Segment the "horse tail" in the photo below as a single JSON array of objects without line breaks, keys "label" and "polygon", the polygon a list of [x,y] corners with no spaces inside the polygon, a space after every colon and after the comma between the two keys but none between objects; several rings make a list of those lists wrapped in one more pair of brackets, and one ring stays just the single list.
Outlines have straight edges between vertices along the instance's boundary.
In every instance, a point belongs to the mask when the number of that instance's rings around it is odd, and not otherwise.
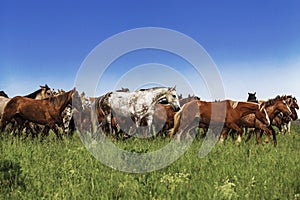
[{"label": "horse tail", "polygon": [[182,113],[184,106],[183,106],[181,110],[175,113],[174,118],[174,125],[172,129],[170,129],[169,133],[170,137],[173,137],[177,132],[180,125],[181,117],[182,117]]},{"label": "horse tail", "polygon": [[2,131],[4,130],[6,126],[18,112],[18,104],[20,97],[21,96],[16,96],[8,101],[5,106],[3,110],[2,116],[0,116],[1,118],[0,124],[0,128]]}]

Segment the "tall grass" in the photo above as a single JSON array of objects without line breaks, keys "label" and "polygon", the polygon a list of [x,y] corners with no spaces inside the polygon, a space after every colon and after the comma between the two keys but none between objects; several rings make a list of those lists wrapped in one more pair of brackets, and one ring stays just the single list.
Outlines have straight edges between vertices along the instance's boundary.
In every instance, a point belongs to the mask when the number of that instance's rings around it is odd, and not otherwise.
[{"label": "tall grass", "polygon": [[[196,139],[186,153],[178,160],[166,168],[148,173],[140,174],[134,174],[117,171],[106,166],[97,160],[85,149],[80,140],[76,135],[72,138],[65,138],[62,142],[50,137],[44,141],[16,138],[2,134],[0,144],[0,189],[0,199],[300,199],[300,168],[299,164],[300,142],[300,127],[298,123],[289,135],[278,135],[278,144],[276,148],[271,144],[256,146],[254,139],[239,146],[229,139],[225,144],[217,144],[207,156],[201,159],[198,156],[203,139]],[[119,147],[140,152],[150,151],[167,143],[169,139],[139,140],[134,138],[123,141],[116,141]]]}]

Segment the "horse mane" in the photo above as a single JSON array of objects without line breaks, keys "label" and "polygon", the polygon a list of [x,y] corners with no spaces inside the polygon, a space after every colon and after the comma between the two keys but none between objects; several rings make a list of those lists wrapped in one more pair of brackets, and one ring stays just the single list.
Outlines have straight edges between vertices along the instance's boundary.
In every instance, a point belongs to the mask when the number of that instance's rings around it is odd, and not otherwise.
[{"label": "horse mane", "polygon": [[38,89],[38,90],[32,93],[25,96],[23,97],[32,98],[30,99],[35,99],[38,94],[42,91],[42,89]]},{"label": "horse mane", "polygon": [[0,91],[0,96],[2,96],[8,98],[9,98],[7,94],[3,91]]},{"label": "horse mane", "polygon": [[155,89],[161,89],[166,87],[153,87],[151,88],[145,88],[137,90],[139,91],[149,91]]},{"label": "horse mane", "polygon": [[72,92],[72,90],[67,92],[66,92],[62,94],[52,97],[50,97],[44,100],[49,100],[51,103],[56,104],[59,102],[63,101],[67,101],[66,100],[71,92]]},{"label": "horse mane", "polygon": [[277,101],[282,99],[282,97],[278,95],[274,98],[268,99],[268,100],[264,102],[266,108],[267,107],[274,105]]}]

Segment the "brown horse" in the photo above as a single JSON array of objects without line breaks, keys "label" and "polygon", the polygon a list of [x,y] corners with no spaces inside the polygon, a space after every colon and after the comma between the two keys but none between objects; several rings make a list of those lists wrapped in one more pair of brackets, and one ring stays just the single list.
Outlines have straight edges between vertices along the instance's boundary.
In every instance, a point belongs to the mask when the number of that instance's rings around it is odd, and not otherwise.
[{"label": "brown horse", "polygon": [[14,118],[20,123],[24,122],[25,120],[36,123],[41,125],[45,125],[45,128],[43,132],[43,136],[48,134],[50,128],[54,131],[58,138],[62,138],[61,137],[57,129],[56,124],[61,124],[62,122],[61,114],[62,112],[68,104],[72,104],[74,107],[80,111],[82,110],[82,104],[79,96],[77,91],[74,89],[63,94],[53,97],[41,100],[36,100],[25,97],[17,96],[11,99],[7,104],[4,111],[0,124],[1,129],[4,130],[6,124],[10,122]]},{"label": "brown horse", "polygon": [[[53,96],[53,94],[51,90],[46,83],[45,86],[40,86],[40,89],[37,90],[25,96],[25,97],[33,99],[44,99]],[[33,128],[34,130],[36,128],[35,124],[26,122],[21,124],[19,123],[15,124],[16,121],[12,121],[15,123],[12,123],[12,131],[16,133],[17,130],[20,135],[21,129],[22,131],[25,127],[27,135],[29,135],[29,131],[33,132]],[[11,99],[7,95],[5,96],[0,96],[0,119],[1,119],[6,105]]]},{"label": "brown horse", "polygon": [[[272,127],[271,125],[267,126],[264,126],[260,121],[255,119],[255,116],[251,115],[247,116],[246,116],[242,119],[243,125],[244,127],[253,128],[255,128],[256,136],[256,143],[259,144],[260,142],[260,138],[263,132],[263,131],[267,133],[267,137],[264,143],[268,143],[270,140],[271,133],[272,134],[275,147],[277,144],[276,135],[275,131]],[[264,104],[270,120],[272,122],[277,115],[281,112],[288,116],[292,114],[292,113],[289,107],[283,99],[282,97],[278,96],[276,97],[267,101],[260,101],[261,104]],[[246,141],[247,141],[251,138],[252,131],[249,131]]]},{"label": "brown horse", "polygon": [[155,106],[155,110],[153,116],[153,124],[155,128],[158,133],[164,133],[168,130],[174,127],[174,116],[176,113],[172,107],[173,106],[171,106],[167,104],[158,104]]},{"label": "brown horse", "polygon": [[208,102],[199,100],[195,100],[188,103],[183,106],[182,110],[175,114],[174,121],[174,127],[171,131],[170,136],[172,136],[177,132],[177,137],[178,141],[183,132],[188,133],[191,129],[197,126],[202,127],[209,127],[213,129],[212,131],[216,134],[216,130],[221,130],[224,126],[233,129],[237,131],[241,138],[243,131],[238,125],[241,118],[242,117],[249,114],[255,114],[260,120],[269,125],[269,119],[264,108],[257,103],[243,102],[239,102],[228,100],[217,102]]}]

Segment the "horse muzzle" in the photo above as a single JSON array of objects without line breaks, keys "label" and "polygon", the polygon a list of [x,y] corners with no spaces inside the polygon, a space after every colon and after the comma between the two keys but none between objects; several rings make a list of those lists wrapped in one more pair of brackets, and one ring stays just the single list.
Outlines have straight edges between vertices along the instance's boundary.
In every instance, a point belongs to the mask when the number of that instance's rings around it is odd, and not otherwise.
[{"label": "horse muzzle", "polygon": [[172,107],[174,112],[178,112],[180,110],[180,106],[171,104]]}]

